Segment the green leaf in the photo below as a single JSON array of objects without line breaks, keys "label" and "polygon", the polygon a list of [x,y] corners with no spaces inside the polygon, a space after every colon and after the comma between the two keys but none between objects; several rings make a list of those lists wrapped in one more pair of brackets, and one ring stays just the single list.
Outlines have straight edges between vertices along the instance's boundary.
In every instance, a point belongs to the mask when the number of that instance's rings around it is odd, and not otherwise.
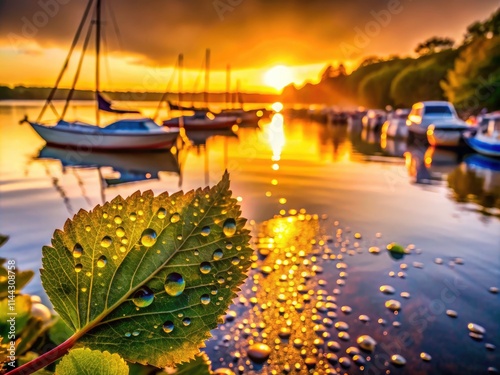
[{"label": "green leaf", "polygon": [[192,358],[210,335],[209,331],[217,326],[218,318],[224,314],[246,276],[245,272],[250,265],[252,251],[248,244],[250,238],[239,208],[229,189],[229,178],[227,173],[215,187],[171,195],[164,193],[155,198],[151,191],[136,193],[125,200],[120,196],[90,212],[81,211],[65,224],[64,231],[56,230],[51,247],[44,247],[41,274],[42,283],[56,311],[75,333],[74,338],[81,344],[100,350],[111,350],[129,361],[161,367],[187,361]]},{"label": "green leaf", "polygon": [[9,237],[10,236],[8,236],[1,234],[0,235],[0,247],[2,246],[8,241]]},{"label": "green leaf", "polygon": [[[0,299],[0,337],[4,337],[6,341],[9,334],[12,326],[15,327],[15,331],[16,337],[24,330],[31,316],[31,308],[32,304],[30,295],[16,295],[13,299],[9,298]],[[10,319],[14,319],[15,323],[11,326]],[[15,316],[10,314],[16,314]]]},{"label": "green leaf", "polygon": [[60,362],[56,367],[56,375],[129,375],[129,369],[125,361],[118,354],[111,354],[106,351],[102,352],[97,350],[86,349],[75,349],[70,351],[68,355],[64,356]]},{"label": "green leaf", "polygon": [[[19,272],[15,263],[8,263],[7,259],[3,258],[0,258],[0,298],[6,298],[9,294],[9,280],[15,280],[15,292],[16,294],[31,280],[34,275],[34,272],[30,270],[21,272]],[[10,275],[11,279],[8,279]]]},{"label": "green leaf", "polygon": [[200,353],[194,359],[187,363],[180,364],[176,369],[174,373],[176,375],[211,375],[210,366],[210,362],[208,356],[204,353]]}]

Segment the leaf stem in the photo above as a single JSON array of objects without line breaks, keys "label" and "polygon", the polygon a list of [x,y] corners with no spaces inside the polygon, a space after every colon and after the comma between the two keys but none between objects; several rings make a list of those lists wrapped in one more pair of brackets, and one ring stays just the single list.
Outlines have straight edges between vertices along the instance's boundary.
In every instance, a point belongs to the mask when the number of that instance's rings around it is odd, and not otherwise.
[{"label": "leaf stem", "polygon": [[47,366],[55,361],[67,353],[73,347],[77,340],[79,335],[75,334],[61,344],[49,351],[29,362],[13,370],[8,373],[10,375],[26,375],[31,374]]}]

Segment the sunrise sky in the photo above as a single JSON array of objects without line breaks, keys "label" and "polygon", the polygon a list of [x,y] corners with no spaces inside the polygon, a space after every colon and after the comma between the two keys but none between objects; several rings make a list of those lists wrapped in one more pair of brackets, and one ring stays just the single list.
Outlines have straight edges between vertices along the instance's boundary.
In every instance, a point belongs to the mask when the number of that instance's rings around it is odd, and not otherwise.
[{"label": "sunrise sky", "polygon": [[[498,6],[498,0],[360,0],[356,1],[334,0],[188,0],[102,0],[107,57],[102,62],[102,87],[109,90],[162,91],[166,88],[179,52],[184,54],[184,91],[203,91],[203,77],[201,73],[206,47],[211,49],[210,91],[226,91],[226,65],[231,65],[232,90],[239,80],[241,91],[277,92],[286,84],[293,82],[299,85],[308,80],[317,81],[320,72],[326,64],[343,62],[350,71],[364,56],[410,55],[417,44],[434,35],[450,37],[460,43],[467,25],[477,20],[485,20]],[[0,85],[52,86],[61,67],[88,0],[0,0]],[[89,53],[77,88],[93,88],[93,61]],[[69,86],[72,78],[70,73],[61,86]],[[116,20],[119,30],[117,34],[114,25]]]}]

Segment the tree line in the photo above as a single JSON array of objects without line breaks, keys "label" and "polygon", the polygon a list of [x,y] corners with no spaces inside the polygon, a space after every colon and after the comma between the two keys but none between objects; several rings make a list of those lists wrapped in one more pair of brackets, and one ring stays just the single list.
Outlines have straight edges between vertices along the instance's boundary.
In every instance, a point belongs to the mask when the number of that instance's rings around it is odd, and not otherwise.
[{"label": "tree line", "polygon": [[500,110],[500,7],[485,21],[474,23],[468,26],[462,44],[456,45],[452,39],[444,37],[433,37],[417,45],[415,49],[417,58],[393,56],[387,58],[367,57],[351,74],[347,74],[342,63],[337,68],[329,64],[321,73],[321,81],[317,84],[309,83],[299,89],[292,85],[286,87],[282,93],[282,101],[294,102],[336,104],[341,106],[352,105],[361,105],[371,108],[400,107],[409,107],[415,102],[425,100],[448,100],[454,103],[458,110],[465,115],[478,113],[485,108],[489,111]]}]

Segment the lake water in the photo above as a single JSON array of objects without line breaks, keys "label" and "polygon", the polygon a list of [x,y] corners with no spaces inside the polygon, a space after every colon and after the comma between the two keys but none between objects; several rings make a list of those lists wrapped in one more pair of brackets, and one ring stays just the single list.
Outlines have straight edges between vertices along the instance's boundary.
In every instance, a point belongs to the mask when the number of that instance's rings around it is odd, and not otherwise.
[{"label": "lake water", "polygon": [[[323,124],[292,116],[288,112],[260,122],[260,128],[240,128],[235,135],[198,136],[193,146],[179,153],[179,165],[170,153],[109,155],[48,148],[29,126],[17,124],[26,113],[33,120],[41,109],[42,102],[0,103],[0,232],[11,237],[1,250],[1,257],[16,259],[19,269],[37,269],[41,268],[41,247],[49,243],[54,229],[62,227],[66,219],[82,208],[87,210],[117,195],[125,197],[138,190],[171,193],[217,183],[226,168],[230,172],[232,192],[241,202],[243,216],[258,223],[294,208],[329,218],[321,221],[323,234],[334,237],[338,228],[367,254],[350,258],[348,288],[344,289],[344,304],[353,307],[354,313],[345,319],[357,320],[360,313],[382,316],[384,296],[377,290],[381,284],[392,284],[399,291],[411,291],[410,308],[432,317],[404,356],[409,363],[404,367],[384,366],[380,373],[486,373],[489,366],[500,367],[500,297],[489,291],[489,287],[500,287],[500,161],[446,151],[414,147],[398,142],[381,143],[376,135],[349,131],[345,125]],[[217,354],[218,340],[211,340],[207,350],[215,366],[236,367],[240,361],[248,373],[258,373],[258,369],[238,357]],[[405,260],[393,259],[385,254],[385,245],[392,242],[416,248]],[[483,340],[477,342],[468,336],[467,325],[471,321],[487,329]],[[84,102],[70,108],[70,115],[82,119],[91,117],[92,108]],[[37,274],[34,280],[25,288],[26,292],[40,295],[48,303]],[[389,278],[388,271],[399,272],[402,262],[409,263],[408,278]],[[419,352],[433,349],[435,353],[429,367],[422,367]],[[335,284],[335,278],[328,269],[336,270],[333,263],[324,263],[327,285]],[[402,317],[400,331],[414,332],[416,326]],[[378,246],[384,254],[377,257],[366,252],[370,246]],[[152,114],[156,106],[142,102],[144,114]],[[459,314],[456,320],[445,315],[445,309],[455,309]],[[358,373],[360,368],[354,365],[346,373]],[[424,265],[423,270],[412,267],[412,261]],[[495,350],[485,349],[485,343],[497,345]],[[85,164],[85,168],[71,167],[74,163]],[[269,368],[263,367],[259,373],[268,373]],[[362,235],[361,239],[353,238],[354,232]],[[436,258],[441,258],[444,264],[436,264]],[[443,292],[454,297],[444,299]]]}]

